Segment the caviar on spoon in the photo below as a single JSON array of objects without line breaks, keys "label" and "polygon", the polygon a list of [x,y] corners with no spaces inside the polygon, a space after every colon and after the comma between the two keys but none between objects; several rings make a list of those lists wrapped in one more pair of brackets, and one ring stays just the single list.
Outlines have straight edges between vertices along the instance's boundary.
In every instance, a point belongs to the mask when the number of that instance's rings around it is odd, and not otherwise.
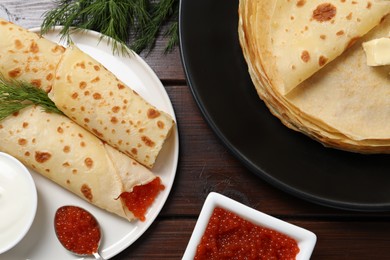
[{"label": "caviar on spoon", "polygon": [[79,256],[93,255],[96,259],[105,260],[99,255],[98,250],[102,236],[99,224],[93,215],[84,209],[76,206],[63,206],[56,210],[54,221],[55,232],[60,243],[69,251]]}]

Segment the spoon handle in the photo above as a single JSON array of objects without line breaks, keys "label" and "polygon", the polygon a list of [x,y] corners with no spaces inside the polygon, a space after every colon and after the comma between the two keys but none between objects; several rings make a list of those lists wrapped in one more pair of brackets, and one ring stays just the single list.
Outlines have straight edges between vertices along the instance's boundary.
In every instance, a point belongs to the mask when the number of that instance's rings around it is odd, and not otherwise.
[{"label": "spoon handle", "polygon": [[106,260],[101,256],[100,255],[98,252],[96,252],[94,253],[93,254],[95,258],[95,259],[100,260]]}]

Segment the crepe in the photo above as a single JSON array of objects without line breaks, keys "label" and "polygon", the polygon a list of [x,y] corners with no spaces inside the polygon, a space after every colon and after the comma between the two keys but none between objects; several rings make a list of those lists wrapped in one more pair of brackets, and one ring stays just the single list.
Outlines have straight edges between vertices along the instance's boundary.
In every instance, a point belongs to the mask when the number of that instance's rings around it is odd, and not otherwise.
[{"label": "crepe", "polygon": [[363,1],[317,0],[313,1],[303,0],[286,1],[278,0],[267,1],[259,0],[241,0],[241,15],[252,19],[254,33],[249,37],[255,37],[260,59],[259,60],[266,76],[275,90],[284,95],[291,91],[300,83],[312,75],[341,54],[357,40],[378,24],[390,10],[390,2],[385,0],[374,1],[370,0]]},{"label": "crepe", "polygon": [[129,220],[135,219],[135,215],[125,205],[125,201],[119,196],[126,192],[132,192],[135,187],[140,185],[148,189],[146,185],[157,178],[151,171],[122,153],[102,142],[96,137],[63,115],[44,112],[40,107],[30,106],[0,121],[0,150],[10,154],[19,159],[22,163],[68,190],[94,205],[125,218]]},{"label": "crepe", "polygon": [[[262,18],[259,14],[262,8],[274,6],[277,1],[251,1],[241,0],[239,8],[239,35],[243,53],[248,65],[249,72],[258,94],[274,115],[280,119],[283,124],[292,129],[303,133],[329,147],[360,153],[390,153],[390,136],[389,81],[389,73],[390,69],[388,66],[374,67],[367,66],[366,59],[362,46],[363,42],[382,37],[387,37],[390,30],[390,18],[386,15],[380,23],[350,46],[340,55],[327,65],[320,68],[287,93],[280,89],[283,80],[290,83],[293,76],[286,72],[282,77],[276,67],[275,62],[284,63],[281,57],[272,56],[264,40],[270,33],[259,32],[259,28],[267,29],[269,17]],[[370,8],[380,3],[383,14],[388,14],[390,2],[382,1],[371,1]],[[298,35],[291,35],[290,42],[295,43],[302,36]],[[273,28],[280,31],[271,34],[282,34],[285,27]],[[340,45],[338,41],[332,41],[330,46],[336,48]],[[311,4],[322,4],[324,1],[310,1]],[[361,25],[366,21],[361,20],[354,23]],[[296,53],[296,46],[291,49],[291,54]],[[297,4],[302,1],[293,1]],[[374,20],[381,16],[377,15]]]},{"label": "crepe", "polygon": [[148,167],[152,168],[158,154],[174,126],[174,122],[171,116],[148,103],[138,93],[126,86],[101,64],[90,56],[83,52],[75,46],[70,46],[66,50],[56,70],[56,78],[49,96],[59,109],[74,121],[114,147]]},{"label": "crepe", "polygon": [[47,92],[57,107],[61,110],[71,119],[94,134],[99,138],[151,169],[166,140],[170,134],[175,124],[173,118],[167,113],[156,108],[116,78],[114,74],[106,69],[97,61],[74,46],[65,48],[1,18],[0,23],[0,34],[2,38],[0,42],[0,72],[6,79],[10,78],[31,83]]},{"label": "crepe", "polygon": [[0,33],[1,37],[0,46],[0,73],[7,79],[13,79],[26,81],[48,92],[51,88],[53,83],[56,67],[65,49],[65,48],[39,36],[35,33],[30,32],[12,23],[0,18]]},{"label": "crepe", "polygon": [[364,139],[381,140],[390,140],[390,99],[389,78],[390,66],[372,67],[366,65],[366,57],[362,46],[362,42],[381,37],[387,37],[390,27],[390,19],[386,18],[380,25],[362,39],[352,48],[332,63],[329,67],[325,68],[304,82],[288,95],[287,98],[291,104],[312,118],[320,119],[346,135],[351,139],[359,141]]}]

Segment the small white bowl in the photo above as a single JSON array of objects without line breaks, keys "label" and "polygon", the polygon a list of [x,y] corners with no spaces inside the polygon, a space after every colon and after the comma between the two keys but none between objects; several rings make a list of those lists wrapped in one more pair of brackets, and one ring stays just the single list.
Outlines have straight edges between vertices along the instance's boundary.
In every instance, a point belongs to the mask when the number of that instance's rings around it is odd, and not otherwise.
[{"label": "small white bowl", "polygon": [[37,208],[37,193],[34,181],[30,173],[24,165],[15,158],[8,154],[0,152],[0,214],[1,218],[0,225],[0,254],[9,250],[19,243],[30,229],[36,214]]},{"label": "small white bowl", "polygon": [[298,260],[309,260],[317,240],[316,235],[312,232],[263,213],[222,195],[214,192],[211,192],[208,196],[204,204],[185,252],[182,259],[185,260],[194,259],[197,247],[203,235],[215,207],[219,207],[232,212],[256,225],[262,226],[282,233],[296,240],[300,250],[296,258]]}]

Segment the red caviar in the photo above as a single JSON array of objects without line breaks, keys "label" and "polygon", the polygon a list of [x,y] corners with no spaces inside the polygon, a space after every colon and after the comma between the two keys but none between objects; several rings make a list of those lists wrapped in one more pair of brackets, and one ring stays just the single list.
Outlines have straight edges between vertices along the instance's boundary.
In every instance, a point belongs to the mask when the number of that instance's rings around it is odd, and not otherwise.
[{"label": "red caviar", "polygon": [[134,215],[134,216],[144,222],[146,212],[149,207],[154,201],[159,192],[165,189],[164,185],[161,184],[161,180],[158,176],[154,180],[144,185],[135,186],[132,192],[126,192],[122,193],[120,197],[124,200],[127,207]]},{"label": "red caviar", "polygon": [[213,212],[197,250],[194,260],[231,259],[263,259],[267,260],[276,259],[294,259],[299,252],[299,249],[295,240],[281,233],[264,227],[258,226],[246,220],[227,210],[217,207]]},{"label": "red caviar", "polygon": [[78,254],[86,255],[90,255],[97,252],[101,235],[99,225],[94,217],[88,212],[80,207],[72,206],[63,206],[56,211],[55,218],[55,228],[57,236],[62,245],[67,249]]}]

